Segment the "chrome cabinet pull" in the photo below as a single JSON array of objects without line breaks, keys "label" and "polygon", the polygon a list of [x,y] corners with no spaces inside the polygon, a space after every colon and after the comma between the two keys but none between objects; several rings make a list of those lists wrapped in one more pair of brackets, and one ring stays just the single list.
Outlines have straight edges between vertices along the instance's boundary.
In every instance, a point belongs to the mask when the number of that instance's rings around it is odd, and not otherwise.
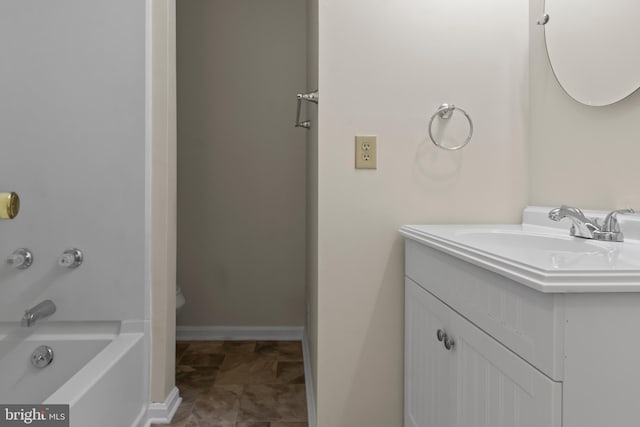
[{"label": "chrome cabinet pull", "polygon": [[455,345],[455,341],[451,338],[450,338],[445,334],[443,343],[446,349],[449,351],[453,349]]},{"label": "chrome cabinet pull", "polygon": [[455,346],[455,341],[447,335],[446,331],[442,329],[438,329],[436,335],[437,339],[439,342],[443,342],[444,347],[449,351],[453,349]]}]

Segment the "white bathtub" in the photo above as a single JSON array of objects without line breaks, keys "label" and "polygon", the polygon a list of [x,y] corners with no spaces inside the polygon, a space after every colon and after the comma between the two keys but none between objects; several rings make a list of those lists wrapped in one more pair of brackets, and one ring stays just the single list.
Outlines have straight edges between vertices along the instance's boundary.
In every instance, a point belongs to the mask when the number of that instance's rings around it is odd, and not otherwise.
[{"label": "white bathtub", "polygon": [[[69,322],[49,322],[30,328],[23,328],[15,324],[0,324],[0,402],[20,404],[70,404],[70,427],[130,427],[144,423],[147,401],[147,370],[145,362],[144,323],[94,322],[81,323]],[[53,349],[54,359],[50,365],[42,369],[32,366],[30,360],[31,353],[40,345],[47,345]]]}]

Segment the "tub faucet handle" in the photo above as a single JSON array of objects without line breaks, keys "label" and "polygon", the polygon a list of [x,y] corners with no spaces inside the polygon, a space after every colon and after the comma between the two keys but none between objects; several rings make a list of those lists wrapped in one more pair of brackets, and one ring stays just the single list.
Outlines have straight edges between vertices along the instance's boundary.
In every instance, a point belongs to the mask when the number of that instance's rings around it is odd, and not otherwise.
[{"label": "tub faucet handle", "polygon": [[20,269],[26,269],[32,265],[33,261],[33,257],[32,252],[25,248],[21,248],[16,250],[10,255],[6,258],[6,263],[15,268]]},{"label": "tub faucet handle", "polygon": [[83,261],[83,254],[80,250],[75,248],[71,248],[64,251],[58,260],[58,265],[62,267],[71,268],[76,268],[80,266]]}]

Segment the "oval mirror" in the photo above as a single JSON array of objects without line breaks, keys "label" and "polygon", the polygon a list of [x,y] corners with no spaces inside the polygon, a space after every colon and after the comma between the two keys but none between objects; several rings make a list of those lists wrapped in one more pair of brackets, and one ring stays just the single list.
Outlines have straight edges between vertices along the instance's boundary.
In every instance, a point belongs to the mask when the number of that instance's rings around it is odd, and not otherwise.
[{"label": "oval mirror", "polygon": [[607,1],[585,0],[545,0],[545,12],[548,16],[548,21],[544,27],[547,50],[554,73],[559,83],[568,94],[577,101],[590,106],[602,106],[614,103],[628,96],[640,87],[640,0],[613,0]]}]

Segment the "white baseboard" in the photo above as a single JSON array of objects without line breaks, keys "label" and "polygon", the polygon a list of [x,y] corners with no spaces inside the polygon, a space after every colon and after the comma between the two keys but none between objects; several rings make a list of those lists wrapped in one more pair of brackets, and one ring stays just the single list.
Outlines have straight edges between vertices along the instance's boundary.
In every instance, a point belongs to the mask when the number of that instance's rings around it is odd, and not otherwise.
[{"label": "white baseboard", "polygon": [[151,403],[148,408],[145,426],[149,426],[151,423],[160,424],[170,424],[172,419],[181,403],[182,399],[179,395],[179,391],[177,387],[174,387],[166,398],[164,402],[158,403]]},{"label": "white baseboard", "polygon": [[304,327],[300,326],[268,327],[250,327],[208,326],[176,326],[176,340],[275,340],[285,340],[297,341],[302,340],[303,336]]},{"label": "white baseboard", "polygon": [[308,427],[317,427],[316,409],[315,402],[315,397],[310,354],[309,341],[308,335],[305,328],[303,332],[303,338],[302,342],[303,348],[303,354],[305,378],[305,383],[307,403],[308,413]]}]

